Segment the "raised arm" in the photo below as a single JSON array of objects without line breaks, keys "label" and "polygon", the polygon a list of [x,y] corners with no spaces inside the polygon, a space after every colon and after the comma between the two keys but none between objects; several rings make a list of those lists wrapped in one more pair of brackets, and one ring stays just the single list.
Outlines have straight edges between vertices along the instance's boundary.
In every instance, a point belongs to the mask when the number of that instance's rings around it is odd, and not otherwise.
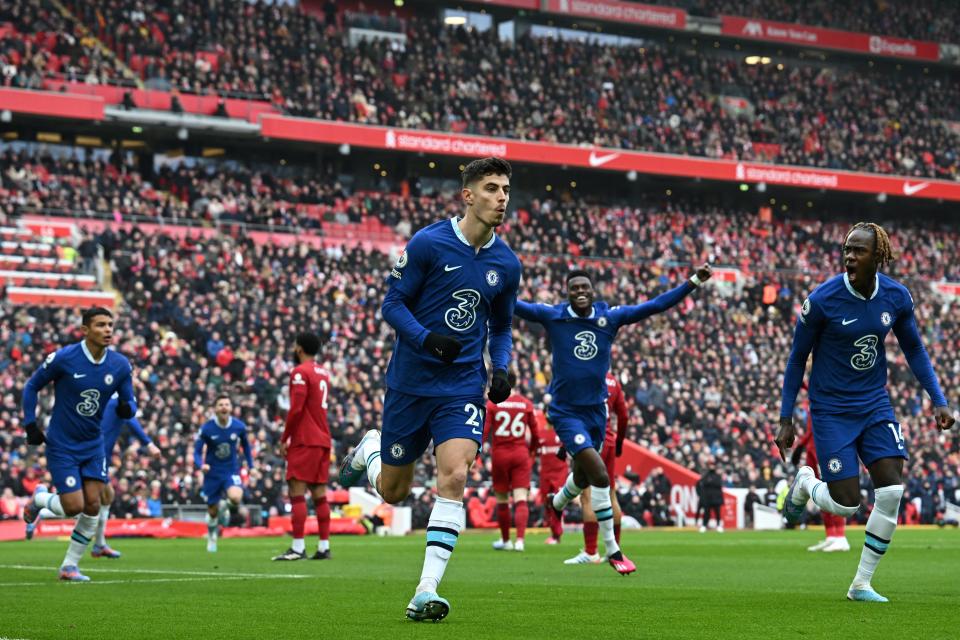
[{"label": "raised arm", "polygon": [[520,300],[516,300],[514,311],[514,315],[529,322],[537,322],[542,323],[550,307],[544,304],[532,303]]},{"label": "raised arm", "polygon": [[635,323],[655,314],[661,313],[675,306],[712,276],[712,269],[709,264],[704,264],[686,281],[680,285],[646,302],[636,305],[624,305],[611,309],[610,314],[618,326]]}]

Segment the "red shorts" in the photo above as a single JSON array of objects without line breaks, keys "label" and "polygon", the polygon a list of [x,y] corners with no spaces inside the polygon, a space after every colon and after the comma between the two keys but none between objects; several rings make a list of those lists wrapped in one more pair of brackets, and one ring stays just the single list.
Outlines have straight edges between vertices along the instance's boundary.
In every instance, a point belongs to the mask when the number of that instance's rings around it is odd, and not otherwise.
[{"label": "red shorts", "polygon": [[615,479],[615,464],[616,460],[615,449],[616,449],[615,445],[607,445],[605,444],[601,453],[601,458],[603,461],[607,471],[609,480],[612,486]]},{"label": "red shorts", "polygon": [[545,474],[541,473],[540,480],[539,493],[544,497],[548,494],[559,492],[564,485],[569,472],[562,474]]},{"label": "red shorts", "polygon": [[329,479],[330,451],[329,447],[313,446],[295,446],[288,449],[286,458],[287,464],[286,480],[295,479],[311,484],[327,484]]},{"label": "red shorts", "polygon": [[524,488],[529,489],[531,481],[532,461],[528,450],[524,447],[504,450],[494,450],[492,457],[492,468],[493,488],[496,493],[508,493],[511,489]]}]

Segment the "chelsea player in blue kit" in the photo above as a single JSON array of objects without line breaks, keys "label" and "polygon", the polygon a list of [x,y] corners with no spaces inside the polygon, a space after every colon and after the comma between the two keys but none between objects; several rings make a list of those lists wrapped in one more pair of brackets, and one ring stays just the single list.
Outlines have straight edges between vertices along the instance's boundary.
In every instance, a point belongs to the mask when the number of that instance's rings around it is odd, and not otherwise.
[{"label": "chelsea player in blue kit", "polygon": [[[108,464],[108,474],[111,457],[124,425],[128,426],[132,435],[146,448],[148,454],[158,459],[161,455],[161,450],[156,446],[145,432],[136,417],[137,409],[136,403],[130,403],[130,411],[133,415],[128,419],[120,418],[117,412],[120,400],[118,392],[114,394],[104,409],[101,427],[104,443],[104,451]],[[101,506],[91,553],[91,557],[115,559],[121,558],[121,554],[107,544],[105,535],[106,527],[112,503],[115,497],[115,492],[111,483],[105,481],[101,498]],[[27,524],[26,531],[26,538],[31,540],[35,528],[41,518],[56,517],[50,510],[42,509],[34,521]]]},{"label": "chelsea player in blue kit", "polygon": [[440,221],[420,230],[412,237],[388,278],[389,288],[382,306],[383,317],[399,334],[387,371],[382,431],[368,431],[340,467],[340,484],[351,487],[365,472],[371,486],[389,503],[401,502],[409,493],[416,463],[433,439],[437,468],[437,497],[427,525],[427,543],[421,579],[405,613],[411,620],[441,620],[449,613],[449,602],[437,594],[438,585],[466,520],[462,500],[468,470],[477,454],[482,439],[485,407],[483,393],[488,379],[482,353],[488,342],[493,371],[489,397],[495,404],[506,400],[510,392],[507,372],[512,350],[511,321],[522,268],[517,257],[493,230],[503,222],[510,191],[511,166],[501,159],[487,158],[470,162],[463,171],[461,196],[467,207],[463,217]]},{"label": "chelsea player in blue kit", "polygon": [[[104,485],[107,480],[107,462],[104,452],[101,424],[107,402],[114,392],[119,392],[116,414],[125,419],[132,417],[133,392],[130,363],[124,356],[107,348],[111,342],[114,323],[112,312],[100,306],[84,311],[82,318],[83,341],[51,353],[26,384],[23,395],[23,420],[29,445],[45,444],[48,467],[59,494],[48,493],[43,485],[39,486],[24,511],[24,518],[29,525],[36,520],[41,509],[48,509],[58,517],[72,517],[79,514],[66,555],[60,568],[60,580],[89,581],[88,577],[80,573],[77,565],[96,529]],[[37,425],[36,411],[39,391],[52,381],[55,386],[56,401],[46,434]]]},{"label": "chelsea player in blue kit", "polygon": [[621,551],[615,537],[609,477],[599,452],[604,442],[607,419],[607,375],[610,365],[612,343],[620,328],[671,308],[712,276],[711,266],[704,264],[683,284],[642,304],[610,307],[604,302],[594,302],[595,294],[589,274],[581,270],[571,271],[567,276],[568,302],[555,305],[535,304],[517,301],[515,314],[524,320],[544,325],[551,342],[553,378],[548,389],[553,399],[546,413],[565,449],[573,458],[572,470],[561,490],[549,498],[558,518],[566,505],[589,486],[592,506],[603,538],[608,562],[621,576],[635,572],[635,566]]},{"label": "chelsea player in blue kit", "polygon": [[912,371],[932,399],[937,426],[942,430],[950,429],[955,422],[917,330],[912,297],[903,285],[877,271],[894,259],[889,239],[884,229],[872,223],[857,223],[846,236],[843,247],[845,272],[818,286],[803,303],[784,377],[777,444],[782,460],[794,441],[793,409],[811,350],[814,356],[808,385],[814,438],[823,481],[818,480],[809,465],[800,468],[785,501],[784,514],[789,523],[798,521],[809,498],[822,510],[848,518],[858,511],[860,502],[858,457],[868,469],[875,489],[875,505],[867,521],[861,561],[847,594],[849,600],[883,602],[888,601],[871,587],[871,580],[878,562],[891,544],[903,493],[902,472],[907,446],[886,390],[887,366],[884,339],[892,328]]},{"label": "chelsea player in blue kit", "polygon": [[214,403],[215,416],[202,425],[194,446],[194,465],[205,473],[202,492],[207,502],[208,510],[207,523],[208,529],[207,552],[216,552],[221,501],[225,493],[227,500],[227,505],[232,513],[238,508],[243,497],[243,491],[239,474],[240,467],[236,447],[242,447],[248,470],[253,468],[253,460],[245,423],[232,415],[233,408],[230,398],[221,394]]}]

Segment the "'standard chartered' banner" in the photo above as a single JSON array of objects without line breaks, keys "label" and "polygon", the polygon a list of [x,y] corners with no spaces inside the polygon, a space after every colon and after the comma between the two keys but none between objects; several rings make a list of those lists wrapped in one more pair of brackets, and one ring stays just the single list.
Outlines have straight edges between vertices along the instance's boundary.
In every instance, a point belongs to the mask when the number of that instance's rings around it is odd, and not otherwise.
[{"label": "'standard chartered' banner", "polygon": [[822,48],[841,50],[874,55],[917,60],[938,61],[940,57],[940,48],[937,43],[913,40],[895,37],[808,26],[799,24],[775,22],[751,18],[723,15],[721,19],[721,33],[728,36]]},{"label": "'standard chartered' banner", "polygon": [[269,114],[261,116],[261,135],[265,137],[333,145],[346,144],[362,147],[395,151],[473,157],[498,156],[511,161],[661,175],[828,190],[882,194],[892,196],[960,201],[960,182],[900,176],[705,158],[607,148],[589,147],[363,125],[297,118]]},{"label": "'standard chartered' banner", "polygon": [[686,14],[685,10],[664,6],[647,5],[619,0],[548,0],[545,10],[555,13],[590,19],[653,27],[682,29],[686,27]]}]

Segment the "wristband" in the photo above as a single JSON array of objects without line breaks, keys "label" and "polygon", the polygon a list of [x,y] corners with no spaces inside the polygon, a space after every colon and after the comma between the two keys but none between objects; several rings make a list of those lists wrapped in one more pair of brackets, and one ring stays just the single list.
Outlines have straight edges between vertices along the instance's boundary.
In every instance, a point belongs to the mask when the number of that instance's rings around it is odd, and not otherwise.
[{"label": "wristband", "polygon": [[692,284],[697,287],[702,286],[700,285],[704,283],[703,282],[698,276],[695,272],[689,279]]}]

